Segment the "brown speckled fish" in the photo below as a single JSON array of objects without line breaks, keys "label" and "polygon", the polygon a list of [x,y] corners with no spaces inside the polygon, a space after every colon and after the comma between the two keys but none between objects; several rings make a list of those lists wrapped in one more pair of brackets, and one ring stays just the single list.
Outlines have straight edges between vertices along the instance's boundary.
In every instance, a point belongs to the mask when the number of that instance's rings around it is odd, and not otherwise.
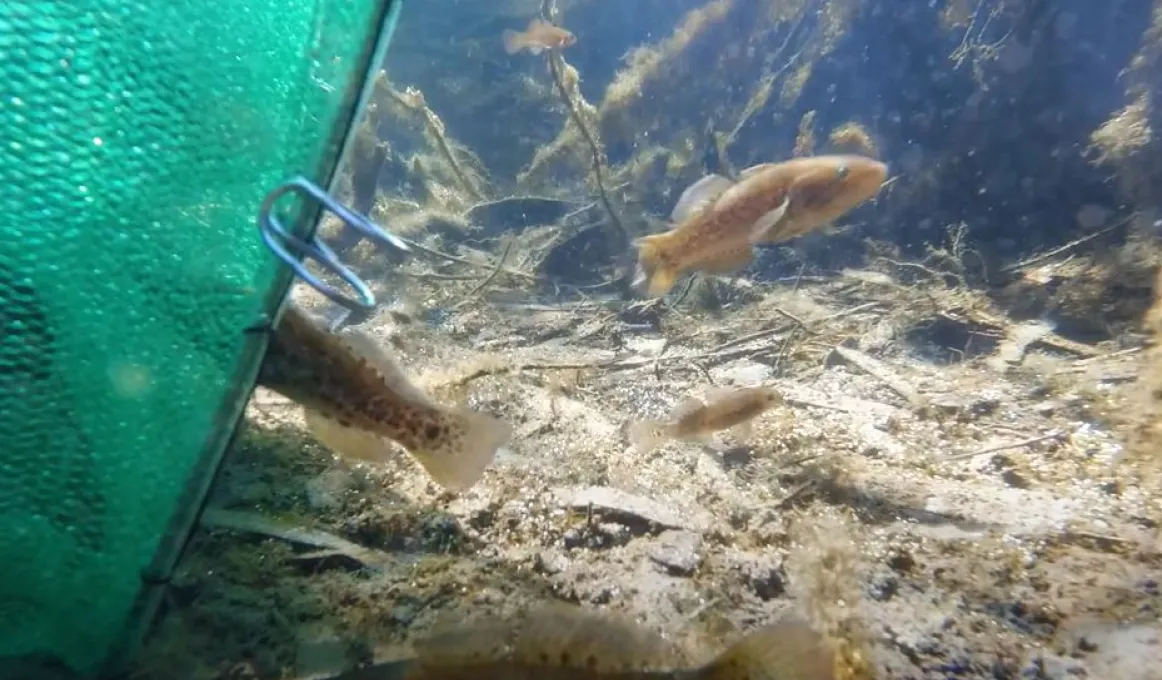
[{"label": "brown speckled fish", "polygon": [[539,18],[533,18],[529,23],[525,31],[520,32],[509,29],[503,32],[502,39],[505,50],[508,54],[514,54],[526,48],[531,54],[540,54],[543,50],[567,48],[576,43],[576,36],[568,30],[554,25]]},{"label": "brown speckled fish", "polygon": [[511,426],[489,415],[464,408],[453,408],[438,404],[411,383],[404,372],[377,342],[361,330],[350,328],[340,333],[329,333],[293,304],[288,306],[272,334],[258,383],[304,406],[307,423],[320,441],[344,458],[375,462],[392,455],[392,441],[408,450],[436,482],[448,490],[459,491],[474,485],[511,434]]},{"label": "brown speckled fish", "polygon": [[836,654],[826,641],[801,621],[793,620],[758,629],[726,649],[703,667],[683,668],[683,657],[661,636],[629,622],[571,607],[548,607],[513,620],[492,619],[436,634],[415,645],[416,658],[380,664],[336,676],[335,680],[595,680],[835,680]]},{"label": "brown speckled fish", "polygon": [[824,155],[759,165],[744,170],[735,182],[719,175],[709,175],[687,188],[675,206],[671,218],[675,226],[667,232],[646,236],[635,241],[638,251],[638,272],[635,284],[651,296],[664,295],[684,273],[691,271],[724,274],[740,270],[753,261],[755,244],[780,242],[801,236],[834,220],[875,195],[886,178],[887,166],[873,159],[855,155]]},{"label": "brown speckled fish", "polygon": [[645,420],[632,423],[627,430],[631,442],[640,453],[647,453],[667,439],[676,439],[688,441],[703,441],[714,432],[730,429],[736,438],[743,441],[749,437],[751,430],[751,420],[782,400],[781,395],[770,387],[751,387],[747,388],[722,388],[710,391],[705,401],[693,398],[687,399],[678,405],[665,421]]}]

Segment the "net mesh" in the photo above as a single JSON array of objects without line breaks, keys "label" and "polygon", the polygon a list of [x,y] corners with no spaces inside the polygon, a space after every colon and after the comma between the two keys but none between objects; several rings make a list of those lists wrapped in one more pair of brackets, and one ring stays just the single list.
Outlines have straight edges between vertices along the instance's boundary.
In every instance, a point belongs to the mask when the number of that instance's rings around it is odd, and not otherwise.
[{"label": "net mesh", "polygon": [[[298,173],[327,186],[371,64],[380,58],[393,17],[390,0],[323,0],[175,3],[120,0],[6,1],[0,6],[0,204],[0,428],[0,659],[51,657],[84,674],[106,666],[150,612],[141,573],[170,564],[184,539],[183,523],[233,430],[264,347],[262,335],[242,332],[281,304],[290,276],[260,241],[254,216],[266,192]],[[304,206],[294,223],[300,236],[313,230],[316,211]]]}]

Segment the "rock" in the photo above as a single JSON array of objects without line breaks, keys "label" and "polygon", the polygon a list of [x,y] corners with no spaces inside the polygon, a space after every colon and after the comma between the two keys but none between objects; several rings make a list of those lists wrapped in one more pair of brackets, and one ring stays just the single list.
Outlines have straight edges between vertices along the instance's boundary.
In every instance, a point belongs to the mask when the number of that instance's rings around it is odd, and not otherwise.
[{"label": "rock", "polygon": [[567,214],[578,208],[577,203],[544,197],[511,197],[474,205],[465,215],[467,220],[481,229],[485,236],[494,236],[508,231],[537,226],[555,224]]},{"label": "rock", "polygon": [[595,513],[604,515],[607,519],[621,523],[632,529],[652,524],[663,529],[680,529],[698,532],[705,532],[711,524],[711,519],[705,511],[697,508],[686,508],[681,510],[664,505],[648,498],[634,495],[616,488],[597,486],[566,489],[556,492],[557,497],[567,506],[581,511],[591,507]]},{"label": "rock", "polygon": [[774,556],[762,555],[746,552],[740,552],[729,555],[728,559],[731,564],[731,568],[737,571],[746,585],[750,588],[759,599],[766,601],[779,597],[785,593],[785,582],[780,558]]},{"label": "rock", "polygon": [[309,506],[314,510],[323,510],[335,508],[341,503],[343,494],[353,487],[352,474],[348,470],[336,468],[327,471],[307,481],[306,486],[306,493]]},{"label": "rock", "polygon": [[333,632],[315,629],[307,629],[300,634],[295,654],[295,677],[305,680],[329,677],[345,669],[348,663],[347,654],[347,645]]},{"label": "rock", "polygon": [[648,555],[651,560],[665,569],[670,575],[679,576],[692,576],[702,561],[700,553],[702,542],[701,536],[687,531],[666,531],[659,536],[655,545],[649,549]]},{"label": "rock", "polygon": [[1159,651],[1162,646],[1162,628],[1157,625],[1121,625],[1103,622],[1096,622],[1091,625],[1081,626],[1073,631],[1074,658],[1081,658],[1091,677],[1100,678],[1117,678],[1121,680],[1153,680],[1159,677],[1157,663],[1142,664],[1142,659],[1159,659]]},{"label": "rock", "polygon": [[[629,242],[619,236],[612,236],[604,223],[568,231],[549,250],[540,265],[539,273],[556,281],[576,285],[589,285],[603,282],[611,276],[612,272],[606,270],[631,247]],[[629,275],[612,289],[628,293]],[[626,322],[635,323],[627,317]]]}]

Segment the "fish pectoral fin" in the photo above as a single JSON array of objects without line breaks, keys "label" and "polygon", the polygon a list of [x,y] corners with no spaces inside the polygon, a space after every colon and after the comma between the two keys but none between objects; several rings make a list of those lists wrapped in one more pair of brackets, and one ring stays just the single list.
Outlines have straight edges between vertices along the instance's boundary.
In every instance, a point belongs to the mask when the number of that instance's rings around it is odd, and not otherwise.
[{"label": "fish pectoral fin", "polygon": [[523,48],[524,44],[524,34],[511,29],[506,29],[502,34],[502,43],[507,54],[515,54]]},{"label": "fish pectoral fin", "polygon": [[543,46],[536,44],[528,44],[528,50],[532,55],[537,55],[541,54],[544,48]]},{"label": "fish pectoral fin", "polygon": [[753,433],[753,426],[751,421],[747,420],[730,428],[730,432],[739,444],[744,444],[749,441]]},{"label": "fish pectoral fin", "polygon": [[631,422],[628,426],[626,431],[627,437],[636,451],[641,454],[648,454],[665,440],[666,424],[660,421],[647,419]]},{"label": "fish pectoral fin", "polygon": [[754,256],[753,249],[748,247],[730,251],[701,261],[698,266],[701,271],[711,274],[730,274],[738,271],[750,264]]},{"label": "fish pectoral fin", "polygon": [[696,215],[710,205],[728,189],[732,186],[733,182],[727,178],[716,174],[712,174],[703,177],[688,187],[680,196],[671,213],[671,219],[676,223],[681,223]]},{"label": "fish pectoral fin", "polygon": [[741,182],[769,168],[774,167],[777,163],[763,163],[749,167],[738,173],[738,181]]},{"label": "fish pectoral fin", "polygon": [[309,431],[326,447],[341,458],[364,462],[382,462],[392,454],[393,446],[392,442],[377,435],[358,429],[345,426],[311,409],[304,409],[304,417]]},{"label": "fish pectoral fin", "polygon": [[784,199],[781,205],[773,210],[766,213],[754,224],[749,238],[752,244],[761,243],[773,237],[777,234],[776,228],[785,218],[790,205],[790,195]]},{"label": "fish pectoral fin", "polygon": [[687,417],[706,406],[706,404],[703,400],[693,397],[688,397],[679,402],[670,412],[669,417],[670,423]]},{"label": "fish pectoral fin", "polygon": [[667,257],[663,245],[667,240],[667,233],[661,233],[638,238],[633,242],[638,251],[638,258],[633,287],[651,297],[658,297],[664,295],[671,289],[682,272],[674,268]]},{"label": "fish pectoral fin", "polygon": [[459,492],[467,489],[477,483],[494,459],[499,449],[510,440],[512,433],[511,425],[491,415],[466,408],[445,410],[448,419],[437,429],[442,433],[421,449],[408,449],[434,481],[448,491]]}]

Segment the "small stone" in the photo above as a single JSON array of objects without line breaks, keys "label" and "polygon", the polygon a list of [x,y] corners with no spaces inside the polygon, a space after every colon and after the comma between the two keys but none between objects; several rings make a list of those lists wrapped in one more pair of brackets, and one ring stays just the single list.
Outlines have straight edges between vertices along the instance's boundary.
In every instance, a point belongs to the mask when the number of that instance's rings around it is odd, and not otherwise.
[{"label": "small stone", "polygon": [[652,546],[648,553],[651,560],[665,569],[668,574],[675,576],[690,576],[694,574],[702,560],[700,553],[702,545],[702,540],[700,536],[691,532],[681,531],[665,531],[658,537],[656,545]]},{"label": "small stone", "polygon": [[740,574],[744,582],[761,600],[766,601],[779,597],[785,593],[785,583],[781,563],[777,558],[764,555],[756,555],[752,553],[738,553],[732,556],[733,566]]},{"label": "small stone", "polygon": [[323,510],[335,508],[341,503],[343,494],[353,486],[352,476],[349,471],[342,469],[331,469],[306,482],[306,493],[309,506],[315,510]]},{"label": "small stone", "polygon": [[710,516],[703,510],[693,507],[675,508],[649,498],[634,495],[616,488],[595,486],[560,490],[557,494],[566,506],[603,515],[608,519],[615,520],[632,528],[636,525],[652,524],[665,529],[682,529],[702,531],[712,523]]},{"label": "small stone", "polygon": [[337,636],[331,633],[317,632],[308,632],[300,636],[295,655],[295,665],[296,677],[304,679],[330,677],[344,670],[347,664],[347,645]]},{"label": "small stone", "polygon": [[629,528],[621,524],[610,522],[605,522],[597,525],[596,529],[596,533],[599,538],[600,547],[607,547],[615,545],[623,545],[627,543],[632,536]]},{"label": "small stone", "polygon": [[1016,470],[1010,469],[1002,473],[1002,479],[1005,483],[1014,488],[1029,489],[1032,485],[1028,478]]}]

